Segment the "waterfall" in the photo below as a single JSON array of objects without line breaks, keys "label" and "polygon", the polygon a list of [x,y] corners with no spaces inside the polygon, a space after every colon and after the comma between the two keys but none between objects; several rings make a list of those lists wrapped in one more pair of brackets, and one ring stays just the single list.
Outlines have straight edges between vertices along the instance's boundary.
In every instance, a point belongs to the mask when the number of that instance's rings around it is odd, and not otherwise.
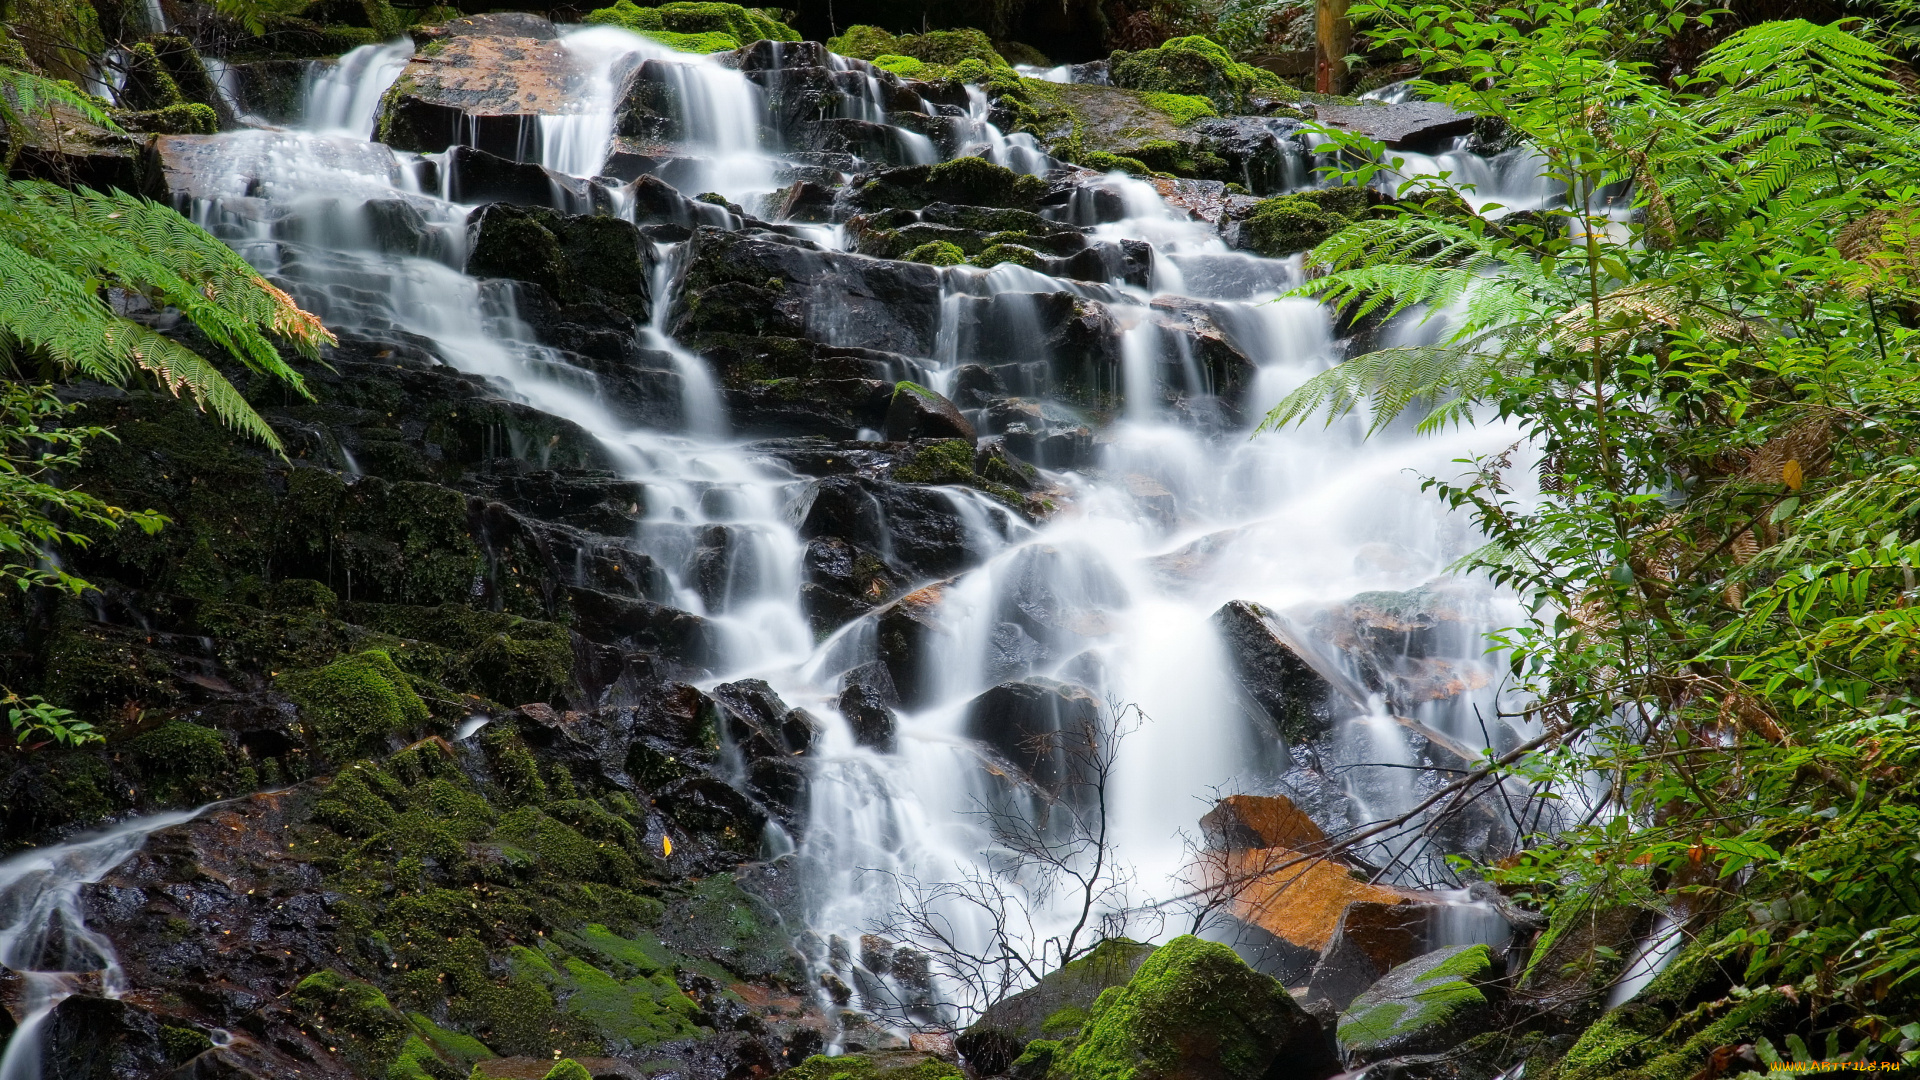
[{"label": "waterfall", "polygon": [[[943,268],[940,343],[914,376],[950,388],[960,366],[1046,360],[1023,316],[1039,296],[1062,293],[1106,306],[1123,331],[1125,401],[1093,461],[1050,472],[1063,509],[1031,523],[969,488],[947,488],[974,564],[943,590],[935,610],[943,642],[926,698],[903,710],[893,749],[860,745],[837,705],[844,675],[877,657],[872,621],[858,620],[816,643],[800,603],[801,538],[794,523],[812,487],[731,435],[713,373],[667,334],[686,251],[668,241],[655,246],[654,321],[640,330],[643,347],[667,356],[680,390],[679,424],[637,426],[609,404],[605,381],[536,340],[510,290],[463,273],[468,206],[421,191],[421,161],[368,141],[380,99],[412,51],[405,41],[357,49],[311,81],[303,129],[220,135],[225,175],[209,180],[192,208],[196,217],[338,330],[429,341],[443,362],[486,379],[501,393],[583,426],[648,494],[636,540],[667,567],[672,604],[713,620],[723,640],[711,683],[757,677],[824,722],[796,851],[807,901],[803,948],[823,973],[834,963],[824,942],[856,940],[896,903],[899,880],[952,881],[991,870],[995,841],[971,811],[1009,791],[968,731],[968,703],[995,683],[1025,677],[1065,678],[1140,709],[1146,720],[1119,748],[1114,777],[1118,857],[1135,870],[1138,902],[1177,892],[1189,856],[1183,838],[1218,793],[1271,790],[1291,761],[1240,704],[1211,616],[1229,600],[1253,601],[1276,611],[1324,608],[1370,590],[1408,590],[1436,578],[1475,541],[1467,524],[1420,490],[1420,474],[1457,474],[1455,460],[1520,438],[1504,426],[1363,440],[1363,419],[1252,436],[1252,423],[1288,389],[1341,358],[1329,313],[1307,300],[1270,301],[1300,280],[1300,263],[1232,252],[1209,226],[1174,213],[1151,184],[1118,174],[1100,182],[1122,211],[1102,222],[1085,187],[1055,215],[1094,227],[1094,240],[1152,245],[1150,285],[1066,280],[1015,266]],[[761,87],[715,59],[672,52],[627,32],[595,26],[562,37],[586,74],[571,112],[540,118],[538,160],[550,171],[584,179],[599,174],[614,141],[619,95],[636,72],[669,88],[690,153],[661,172],[687,195],[711,190],[750,210],[784,181]],[[1408,729],[1376,702],[1349,702],[1333,752],[1354,768],[1353,797],[1376,816],[1417,802],[1408,749]],[[1204,317],[1257,366],[1239,419],[1224,419],[1205,365],[1162,322]],[[1053,165],[1029,136],[1005,137],[988,121],[985,98],[970,86],[961,142],[1018,171],[1043,174]],[[1503,739],[1484,694],[1429,705],[1414,720],[1476,751]],[[729,536],[725,586],[715,591],[675,570],[713,528]],[[398,204],[423,221],[421,244],[399,251],[366,224],[376,209]],[[1511,602],[1474,592],[1471,630],[1503,624]],[[1448,656],[1463,669],[1488,669],[1474,632]],[[1162,400],[1161,386],[1181,389],[1184,413]],[[695,209],[736,227],[740,219],[713,206]],[[1378,856],[1409,866],[1406,850]]]},{"label": "waterfall", "polygon": [[98,833],[38,850],[29,850],[0,862],[0,964],[21,979],[18,1004],[21,1020],[0,1054],[0,1080],[41,1080],[42,1028],[59,1003],[79,990],[86,976],[95,976],[98,992],[115,999],[129,989],[114,946],[107,936],[87,923],[80,900],[82,887],[96,883],[135,854],[153,832],[194,819],[204,808],[139,818]]}]

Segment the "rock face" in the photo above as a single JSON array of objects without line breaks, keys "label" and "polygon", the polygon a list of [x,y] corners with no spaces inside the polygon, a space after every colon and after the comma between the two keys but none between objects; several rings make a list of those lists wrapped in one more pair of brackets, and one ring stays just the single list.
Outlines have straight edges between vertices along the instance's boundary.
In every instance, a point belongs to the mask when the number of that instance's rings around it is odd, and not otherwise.
[{"label": "rock face", "polygon": [[553,24],[536,16],[507,12],[456,19],[418,49],[385,98],[378,129],[380,141],[392,147],[424,153],[439,152],[457,141],[512,160],[521,157],[521,149],[538,136],[538,115],[562,112],[584,92],[585,74],[558,40]]},{"label": "rock face", "polygon": [[1327,837],[1319,826],[1284,796],[1262,796],[1234,795],[1221,800],[1200,822],[1208,848],[1226,851],[1271,848],[1285,848],[1312,854],[1326,845]]},{"label": "rock face", "polygon": [[1300,1008],[1280,983],[1250,970],[1228,947],[1187,936],[1176,938],[1153,953],[1125,985],[1100,996],[1071,1050],[1054,1058],[1049,1074],[1075,1080],[1122,1075],[1163,1080],[1185,1077],[1264,1077],[1284,1063],[1287,1075],[1317,1080],[1338,1070],[1317,1021]]},{"label": "rock face", "polygon": [[1321,105],[1316,107],[1316,119],[1331,127],[1353,132],[1378,140],[1395,149],[1433,148],[1448,138],[1469,133],[1472,129],[1474,117],[1437,103],[1425,102],[1407,102],[1398,104],[1353,106]]},{"label": "rock face", "polygon": [[966,732],[989,746],[1043,787],[1054,788],[1075,777],[1076,763],[1086,757],[1086,739],[1097,737],[1101,709],[1094,695],[1083,687],[1044,678],[1033,678],[997,685],[975,698],[966,709]]},{"label": "rock face", "polygon": [[1236,917],[1297,946],[1319,952],[1326,949],[1341,926],[1349,905],[1360,903],[1397,905],[1410,898],[1403,892],[1355,880],[1346,865],[1281,847],[1228,852],[1207,864],[1207,871],[1229,881],[1244,882],[1233,891],[1232,912]]},{"label": "rock face", "polygon": [[1345,906],[1333,937],[1327,942],[1309,976],[1306,1002],[1324,1002],[1337,1009],[1342,1009],[1390,970],[1425,952],[1431,937],[1435,912],[1432,904],[1401,902],[1355,901]]},{"label": "rock face", "polygon": [[1492,1022],[1493,1008],[1482,987],[1493,978],[1492,956],[1486,945],[1470,945],[1437,950],[1402,963],[1357,998],[1341,1016],[1336,1034],[1347,1063],[1355,1065],[1400,1055],[1436,1052],[1454,1046]]}]

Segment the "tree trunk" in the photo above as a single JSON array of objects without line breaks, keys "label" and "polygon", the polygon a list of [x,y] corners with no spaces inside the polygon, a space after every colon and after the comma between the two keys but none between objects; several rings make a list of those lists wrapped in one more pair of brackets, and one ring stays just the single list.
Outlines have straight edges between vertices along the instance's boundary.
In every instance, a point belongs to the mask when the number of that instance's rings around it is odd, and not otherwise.
[{"label": "tree trunk", "polygon": [[1351,49],[1353,36],[1352,25],[1347,14],[1349,0],[1315,0],[1316,32],[1316,90],[1321,93],[1342,94],[1346,88],[1347,72],[1344,59]]}]

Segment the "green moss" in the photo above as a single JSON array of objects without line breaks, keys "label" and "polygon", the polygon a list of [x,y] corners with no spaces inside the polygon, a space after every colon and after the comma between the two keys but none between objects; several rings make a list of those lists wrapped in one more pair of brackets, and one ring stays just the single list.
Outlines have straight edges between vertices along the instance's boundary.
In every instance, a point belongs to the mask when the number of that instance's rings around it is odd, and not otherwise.
[{"label": "green moss", "polygon": [[409,1018],[416,1031],[443,1057],[464,1068],[480,1060],[484,1060],[495,1056],[491,1050],[477,1038],[441,1027],[426,1015],[417,1012],[409,1014]]},{"label": "green moss", "polygon": [[936,202],[982,207],[1029,208],[1037,204],[1047,193],[1047,183],[1038,177],[1022,175],[979,157],[963,157],[932,166],[913,166],[892,170],[862,186],[860,194],[866,205],[875,209],[891,207],[917,209]]},{"label": "green moss", "polygon": [[375,986],[328,969],[308,976],[295,987],[291,996],[294,1002],[312,1014],[324,1027],[346,1034],[363,1044],[365,1056],[386,1060],[398,1054],[411,1035],[411,1026],[392,1006],[387,996]]},{"label": "green moss", "polygon": [[1250,249],[1259,254],[1275,257],[1312,248],[1346,227],[1351,219],[1317,201],[1300,195],[1284,195],[1262,201],[1244,225],[1248,231]]},{"label": "green moss", "polygon": [[866,1052],[834,1057],[814,1054],[785,1075],[793,1080],[958,1080],[964,1075],[956,1066],[927,1055],[908,1052]]},{"label": "green moss", "polygon": [[683,51],[700,52],[722,51],[715,46],[722,38],[734,43],[727,48],[738,48],[740,44],[762,40],[797,41],[801,38],[792,28],[768,15],[761,9],[750,9],[734,4],[699,2],[670,3],[654,7],[643,7],[626,0],[618,0],[614,5],[589,12],[584,21],[591,24],[612,25],[643,33]]},{"label": "green moss", "polygon": [[924,71],[927,66],[922,60],[908,56],[887,54],[875,57],[872,61],[874,65],[904,77],[912,78]]},{"label": "green moss", "polygon": [[545,1075],[544,1080],[592,1080],[592,1076],[586,1068],[577,1061],[571,1058],[564,1058],[556,1063]]},{"label": "green moss", "polygon": [[1212,103],[1207,97],[1165,92],[1147,92],[1142,94],[1142,100],[1151,107],[1167,115],[1170,120],[1177,125],[1183,125],[1201,119],[1220,115]]},{"label": "green moss", "polygon": [[[1476,983],[1487,978],[1493,958],[1485,944],[1464,948],[1419,973],[1407,986],[1394,985],[1391,997],[1380,997],[1382,983],[1358,997],[1340,1019],[1336,1035],[1346,1052],[1367,1057],[1418,1034],[1445,1028],[1464,1013],[1487,1006],[1487,999]],[[1408,965],[1421,964],[1418,957]]]},{"label": "green moss", "polygon": [[211,107],[198,103],[177,103],[154,109],[135,111],[117,111],[113,114],[117,123],[130,132],[158,134],[213,134],[219,130],[218,116]]},{"label": "green moss", "polygon": [[225,741],[220,732],[176,719],[127,741],[122,751],[128,763],[149,787],[149,794],[165,800],[212,797],[227,792],[232,782],[232,762]]},{"label": "green moss", "polygon": [[1272,73],[1234,61],[1222,46],[1200,35],[1170,39],[1157,48],[1130,53],[1122,51],[1113,53],[1108,62],[1113,86],[1149,92],[1205,97],[1222,113],[1245,112],[1248,94],[1255,89],[1281,89],[1283,85]]},{"label": "green moss", "polygon": [[1039,252],[1021,245],[1006,243],[997,243],[989,246],[968,261],[973,265],[982,268],[989,268],[1005,263],[1012,263],[1031,269],[1038,270],[1044,268],[1044,259]]},{"label": "green moss", "polygon": [[481,741],[490,761],[502,800],[509,806],[543,803],[547,797],[546,785],[531,754],[512,728],[507,725],[492,725],[483,731]]},{"label": "green moss", "polygon": [[1094,150],[1077,153],[1071,158],[1075,163],[1091,169],[1110,172],[1119,171],[1141,176],[1154,175],[1154,170],[1137,158],[1119,155],[1104,151]]},{"label": "green moss", "polygon": [[1043,1021],[1041,1027],[1042,1033],[1051,1037],[1062,1037],[1076,1034],[1085,1024],[1088,1018],[1088,1010],[1076,1005],[1069,1005],[1054,1012]]},{"label": "green moss", "polygon": [[[969,62],[988,67],[1006,68],[1008,64],[983,32],[970,28],[932,31],[924,34],[894,35],[880,28],[867,25],[855,25],[839,36],[828,39],[827,46],[832,52],[877,63],[883,59],[912,59],[924,66],[953,67]],[[898,71],[904,75],[918,74],[919,68],[912,72]]]},{"label": "green moss", "polygon": [[[973,469],[974,448],[962,439],[948,439],[915,448],[911,458],[894,471],[893,478],[903,483],[930,484],[970,484],[979,480]],[[902,390],[922,389],[915,384],[904,382],[899,385]]]},{"label": "green moss", "polygon": [[[1019,1080],[1036,1080],[1046,1076],[1063,1049],[1064,1043],[1055,1039],[1036,1039],[1028,1043],[1009,1068],[1009,1074]],[[1075,1009],[1083,1023],[1085,1018],[1085,1010]]]},{"label": "green moss", "polygon": [[1109,988],[1097,999],[1083,1033],[1070,1052],[1056,1062],[1052,1075],[1063,1080],[1154,1080],[1189,1075],[1202,1066],[1208,1075],[1265,1076],[1279,1050],[1313,1025],[1281,984],[1248,968],[1228,947],[1187,935],[1175,939],[1154,952],[1125,985]]},{"label": "green moss", "polygon": [[932,241],[918,246],[906,252],[902,257],[906,260],[926,263],[937,266],[951,266],[964,264],[967,260],[966,252],[956,244],[944,241]]},{"label": "green moss", "polygon": [[160,1031],[160,1042],[170,1062],[183,1063],[212,1047],[212,1042],[208,1036],[195,1028],[162,1024]]},{"label": "green moss", "polygon": [[307,738],[331,760],[342,761],[382,747],[389,737],[425,726],[430,717],[426,707],[388,653],[372,649],[312,671],[289,673],[278,678],[276,686],[299,706]]}]

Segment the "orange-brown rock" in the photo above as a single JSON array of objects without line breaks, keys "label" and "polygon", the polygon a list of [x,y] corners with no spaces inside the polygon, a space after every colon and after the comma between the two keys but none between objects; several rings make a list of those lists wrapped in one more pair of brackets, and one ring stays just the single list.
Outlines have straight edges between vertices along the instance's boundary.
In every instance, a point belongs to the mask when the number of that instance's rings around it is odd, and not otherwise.
[{"label": "orange-brown rock", "polygon": [[427,33],[430,42],[415,53],[387,95],[380,130],[380,140],[395,148],[427,153],[443,150],[451,143],[465,143],[512,160],[523,160],[530,141],[538,137],[538,116],[570,112],[586,91],[587,73],[559,41],[552,24],[534,15],[479,15],[453,21],[442,30]]},{"label": "orange-brown rock", "polygon": [[1359,902],[1392,905],[1413,898],[1407,893],[1356,879],[1344,864],[1285,848],[1258,848],[1214,854],[1207,877],[1224,885],[1232,882],[1231,912],[1240,920],[1257,926],[1293,944],[1319,951],[1325,949],[1339,928],[1348,905]]},{"label": "orange-brown rock", "polygon": [[1208,847],[1221,850],[1280,848],[1309,853],[1322,851],[1328,842],[1324,832],[1286,796],[1233,795],[1220,800],[1200,822]]}]

